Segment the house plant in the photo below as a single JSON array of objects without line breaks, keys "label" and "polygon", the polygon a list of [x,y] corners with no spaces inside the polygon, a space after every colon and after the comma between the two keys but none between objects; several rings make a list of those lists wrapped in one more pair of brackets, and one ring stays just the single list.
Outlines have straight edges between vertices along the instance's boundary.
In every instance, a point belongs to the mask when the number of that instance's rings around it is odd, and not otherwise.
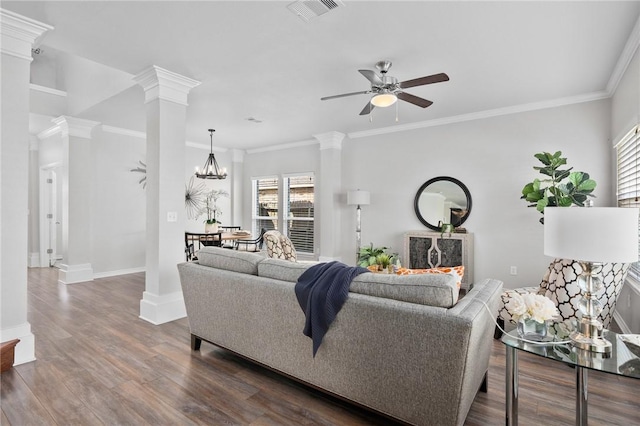
[{"label": "house plant", "polygon": [[370,246],[361,248],[358,258],[358,266],[364,267],[374,271],[379,271],[384,268],[389,268],[397,254],[391,254],[387,253],[388,247],[374,247],[372,242]]},{"label": "house plant", "polygon": [[[567,207],[573,205],[584,207],[588,197],[595,197],[592,193],[596,187],[596,183],[586,172],[572,172],[573,167],[565,169],[560,168],[568,163],[566,157],[562,157],[561,150],[553,154],[546,152],[539,153],[534,155],[543,165],[533,167],[547,178],[535,179],[524,186],[521,198],[529,202],[529,207],[534,207],[543,214],[546,207]],[[539,221],[544,224],[544,217]]]},{"label": "house plant", "polygon": [[200,214],[206,214],[205,225],[205,233],[213,233],[218,232],[218,226],[220,222],[217,220],[217,216],[223,213],[217,204],[217,200],[222,196],[229,197],[229,193],[224,190],[216,190],[214,189],[207,193],[204,201],[204,205]]}]

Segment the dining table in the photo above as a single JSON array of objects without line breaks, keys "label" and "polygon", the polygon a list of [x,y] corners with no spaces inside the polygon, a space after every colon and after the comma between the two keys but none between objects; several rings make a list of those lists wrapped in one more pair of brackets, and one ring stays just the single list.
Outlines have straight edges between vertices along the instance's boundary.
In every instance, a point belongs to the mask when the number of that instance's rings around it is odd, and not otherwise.
[{"label": "dining table", "polygon": [[251,233],[242,231],[228,232],[220,232],[210,233],[185,231],[185,250],[187,261],[192,260],[196,251],[195,244],[198,243],[198,250],[202,248],[202,246],[224,246],[224,241],[233,242],[237,240],[250,239],[252,238]]}]

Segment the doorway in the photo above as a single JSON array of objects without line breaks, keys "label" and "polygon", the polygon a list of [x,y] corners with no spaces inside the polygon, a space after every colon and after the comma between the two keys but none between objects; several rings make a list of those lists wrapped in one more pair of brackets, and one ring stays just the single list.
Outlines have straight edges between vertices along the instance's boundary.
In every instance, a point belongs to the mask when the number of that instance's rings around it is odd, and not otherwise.
[{"label": "doorway", "polygon": [[61,207],[61,179],[59,179],[59,166],[50,166],[41,168],[40,175],[40,267],[54,267],[58,261],[63,258],[62,242]]}]

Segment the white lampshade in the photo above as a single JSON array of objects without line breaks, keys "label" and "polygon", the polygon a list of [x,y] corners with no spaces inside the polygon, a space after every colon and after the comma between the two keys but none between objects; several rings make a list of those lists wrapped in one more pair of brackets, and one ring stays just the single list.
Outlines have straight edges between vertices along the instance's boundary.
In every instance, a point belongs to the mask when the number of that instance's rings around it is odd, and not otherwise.
[{"label": "white lampshade", "polygon": [[588,262],[606,262],[629,263],[638,261],[638,230],[639,208],[593,207],[588,208],[572,207],[550,207],[544,209],[544,254],[553,257]]},{"label": "white lampshade", "polygon": [[356,190],[354,191],[349,191],[347,194],[347,205],[370,205],[370,194],[368,191]]}]

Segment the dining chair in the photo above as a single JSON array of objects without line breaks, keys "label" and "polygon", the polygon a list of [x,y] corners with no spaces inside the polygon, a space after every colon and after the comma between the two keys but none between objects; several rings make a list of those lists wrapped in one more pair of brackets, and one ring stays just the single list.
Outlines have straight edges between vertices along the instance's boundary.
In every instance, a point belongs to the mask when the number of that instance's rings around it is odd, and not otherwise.
[{"label": "dining chair", "polygon": [[203,235],[200,236],[200,244],[204,246],[214,246],[221,247],[222,245],[222,232],[218,232],[214,233],[210,233]]},{"label": "dining chair", "polygon": [[235,241],[235,250],[240,250],[242,246],[245,251],[251,251],[256,252],[261,251],[265,232],[267,232],[266,228],[262,228],[259,236],[255,239],[248,240],[240,239]]}]

